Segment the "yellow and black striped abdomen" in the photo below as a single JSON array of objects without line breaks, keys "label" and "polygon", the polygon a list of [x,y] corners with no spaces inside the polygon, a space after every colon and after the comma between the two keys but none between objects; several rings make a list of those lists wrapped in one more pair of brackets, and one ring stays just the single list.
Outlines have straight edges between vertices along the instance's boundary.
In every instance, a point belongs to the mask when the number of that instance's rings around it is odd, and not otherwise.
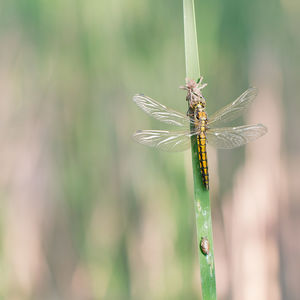
[{"label": "yellow and black striped abdomen", "polygon": [[204,132],[200,132],[200,133],[197,137],[198,151],[200,167],[202,177],[202,181],[204,186],[208,191],[209,188],[209,180],[208,167],[207,160],[206,141],[206,137]]}]

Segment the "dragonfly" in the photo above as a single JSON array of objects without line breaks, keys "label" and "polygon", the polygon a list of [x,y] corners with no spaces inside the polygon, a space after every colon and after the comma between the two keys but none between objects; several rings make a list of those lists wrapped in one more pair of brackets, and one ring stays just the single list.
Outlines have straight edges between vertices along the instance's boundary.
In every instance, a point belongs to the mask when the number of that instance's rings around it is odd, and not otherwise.
[{"label": "dragonfly", "polygon": [[255,98],[257,94],[257,89],[253,87],[248,89],[234,101],[213,114],[208,118],[206,111],[206,101],[198,102],[193,108],[193,115],[189,116],[168,108],[162,104],[142,94],[138,94],[133,97],[133,100],[141,109],[152,117],[167,124],[177,127],[177,130],[172,131],[166,130],[139,130],[134,133],[133,137],[138,143],[161,150],[172,152],[183,151],[189,149],[191,144],[190,140],[192,136],[197,136],[197,146],[201,175],[204,188],[209,190],[209,178],[207,158],[207,143],[218,149],[232,149],[246,144],[257,139],[267,133],[267,129],[263,124],[246,125],[234,127],[223,127],[227,123],[236,119],[244,114]]}]

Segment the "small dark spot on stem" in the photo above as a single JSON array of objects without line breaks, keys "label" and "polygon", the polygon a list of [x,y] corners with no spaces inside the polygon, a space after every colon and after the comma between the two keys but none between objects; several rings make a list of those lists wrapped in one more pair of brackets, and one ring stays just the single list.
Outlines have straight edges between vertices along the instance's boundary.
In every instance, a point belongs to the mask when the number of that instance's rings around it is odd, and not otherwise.
[{"label": "small dark spot on stem", "polygon": [[210,250],[209,242],[207,238],[208,237],[202,237],[200,243],[200,249],[201,251],[205,256],[209,254],[209,248]]}]

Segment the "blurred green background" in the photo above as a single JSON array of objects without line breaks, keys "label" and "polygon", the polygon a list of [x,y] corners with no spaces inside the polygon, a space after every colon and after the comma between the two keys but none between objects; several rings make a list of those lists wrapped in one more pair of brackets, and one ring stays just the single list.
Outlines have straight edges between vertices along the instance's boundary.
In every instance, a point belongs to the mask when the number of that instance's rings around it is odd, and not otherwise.
[{"label": "blurred green background", "polygon": [[[189,151],[175,154],[162,153],[133,143],[131,136],[136,129],[159,129],[165,127],[141,112],[131,100],[135,93],[144,93],[166,105],[183,112],[187,109],[184,92],[179,90],[185,79],[182,0],[114,0],[110,1],[82,0],[1,0],[0,5],[0,177],[1,196],[0,299],[74,300],[99,299],[201,299],[201,292],[193,208],[193,183]],[[299,244],[300,189],[299,180],[300,157],[299,120],[300,52],[300,2],[295,0],[211,1],[195,0],[201,72],[209,86],[204,90],[209,113],[232,101],[249,86],[256,85],[261,92],[246,118],[247,122],[262,122],[270,128],[267,136],[243,149],[217,152],[209,148],[209,157],[218,299],[255,300],[299,299]]]}]

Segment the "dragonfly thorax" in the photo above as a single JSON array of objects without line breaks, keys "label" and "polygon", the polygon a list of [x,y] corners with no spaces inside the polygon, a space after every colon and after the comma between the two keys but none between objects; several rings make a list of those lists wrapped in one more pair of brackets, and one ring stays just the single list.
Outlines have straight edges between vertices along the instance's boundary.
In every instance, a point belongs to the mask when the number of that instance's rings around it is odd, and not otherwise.
[{"label": "dragonfly thorax", "polygon": [[198,103],[195,108],[194,111],[194,118],[202,123],[205,122],[207,122],[207,115],[205,111],[205,105],[201,103]]}]

